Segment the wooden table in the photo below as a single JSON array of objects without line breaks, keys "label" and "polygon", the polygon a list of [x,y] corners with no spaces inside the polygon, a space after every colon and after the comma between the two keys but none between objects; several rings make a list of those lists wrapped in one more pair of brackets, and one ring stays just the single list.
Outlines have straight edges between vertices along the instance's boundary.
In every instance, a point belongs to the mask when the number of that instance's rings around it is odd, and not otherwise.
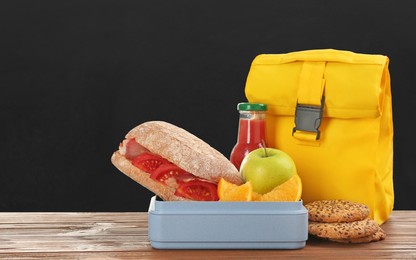
[{"label": "wooden table", "polygon": [[147,213],[6,213],[0,213],[0,259],[46,259],[50,258],[59,259],[185,259],[195,258],[200,259],[212,258],[217,259],[254,258],[258,259],[269,258],[285,258],[332,259],[337,258],[360,259],[364,258],[375,259],[385,258],[404,259],[416,259],[416,211],[394,211],[389,221],[382,226],[388,235],[387,240],[365,244],[342,244],[310,238],[307,243],[305,248],[294,250],[159,250],[151,248],[147,235]]}]

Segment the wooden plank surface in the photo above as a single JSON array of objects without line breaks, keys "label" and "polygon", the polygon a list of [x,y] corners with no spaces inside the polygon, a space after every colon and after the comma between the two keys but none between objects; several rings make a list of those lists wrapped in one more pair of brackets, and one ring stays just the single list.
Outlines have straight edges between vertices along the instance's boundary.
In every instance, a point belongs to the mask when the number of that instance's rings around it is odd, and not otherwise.
[{"label": "wooden plank surface", "polygon": [[336,258],[353,259],[360,259],[364,258],[373,259],[416,259],[416,211],[394,211],[389,221],[382,226],[388,235],[386,240],[374,243],[354,245],[350,244],[342,244],[310,238],[305,248],[296,250],[157,250],[151,248],[147,235],[147,213],[0,213],[0,259],[136,259],[209,258],[224,259],[247,258],[284,258],[332,259]]}]

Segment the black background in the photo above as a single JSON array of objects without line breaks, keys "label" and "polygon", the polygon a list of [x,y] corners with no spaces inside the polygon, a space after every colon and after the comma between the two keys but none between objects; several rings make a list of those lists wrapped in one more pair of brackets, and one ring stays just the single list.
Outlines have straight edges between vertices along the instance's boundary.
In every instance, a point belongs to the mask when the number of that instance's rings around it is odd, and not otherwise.
[{"label": "black background", "polygon": [[200,1],[190,0],[167,1],[0,1],[0,135],[1,139],[0,160],[0,211],[146,211],[152,194],[119,172],[110,162],[110,157],[126,133],[136,125],[148,120],[164,120],[180,126],[195,134],[228,156],[236,140],[237,122],[236,103],[245,101],[244,85],[251,62],[258,53],[281,53],[309,49],[331,48],[364,53],[382,54],[389,57],[392,83],[395,136],[394,173],[396,209],[416,209],[414,198],[416,186],[414,150],[416,144],[414,131],[410,126],[415,118],[414,102],[416,47],[415,17],[412,1],[361,0],[339,1],[244,1]]}]

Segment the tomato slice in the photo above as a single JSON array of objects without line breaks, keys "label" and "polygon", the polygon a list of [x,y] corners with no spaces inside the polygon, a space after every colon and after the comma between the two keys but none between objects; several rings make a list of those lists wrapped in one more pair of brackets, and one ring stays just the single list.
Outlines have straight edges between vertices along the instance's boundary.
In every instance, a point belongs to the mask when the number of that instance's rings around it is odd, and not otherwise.
[{"label": "tomato slice", "polygon": [[162,165],[167,164],[171,164],[169,161],[155,154],[149,152],[145,152],[136,157],[132,160],[132,164],[137,167],[143,171],[144,171],[151,174],[152,173]]},{"label": "tomato slice", "polygon": [[216,184],[200,180],[191,180],[193,181],[185,182],[181,183],[177,189],[175,193],[175,195],[189,199],[199,201],[217,201],[218,199],[217,188]]},{"label": "tomato slice", "polygon": [[182,182],[193,179],[196,177],[177,166],[173,164],[164,164],[159,167],[152,173],[150,177],[154,180],[166,184],[165,181],[169,179],[170,178],[175,178],[178,182]]}]

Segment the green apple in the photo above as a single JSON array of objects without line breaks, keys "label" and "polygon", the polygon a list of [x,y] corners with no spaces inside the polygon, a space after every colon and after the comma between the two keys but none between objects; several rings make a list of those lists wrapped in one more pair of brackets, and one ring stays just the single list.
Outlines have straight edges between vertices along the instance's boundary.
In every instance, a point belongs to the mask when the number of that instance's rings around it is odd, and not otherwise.
[{"label": "green apple", "polygon": [[272,189],[285,182],[297,173],[295,164],[292,158],[286,153],[280,150],[273,148],[259,148],[252,151],[243,159],[240,169],[240,173],[245,181],[251,181],[254,191],[261,194],[264,194],[271,191]]}]

